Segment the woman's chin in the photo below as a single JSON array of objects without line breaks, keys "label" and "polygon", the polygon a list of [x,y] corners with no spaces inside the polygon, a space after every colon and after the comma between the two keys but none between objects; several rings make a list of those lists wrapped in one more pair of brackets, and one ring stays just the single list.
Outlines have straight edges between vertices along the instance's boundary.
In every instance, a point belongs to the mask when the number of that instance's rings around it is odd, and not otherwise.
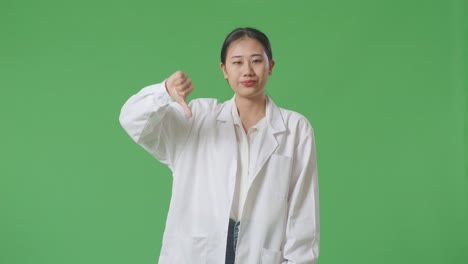
[{"label": "woman's chin", "polygon": [[259,98],[264,96],[264,90],[256,87],[240,87],[234,90],[236,95],[236,97],[240,97],[248,99],[253,99],[258,97]]}]

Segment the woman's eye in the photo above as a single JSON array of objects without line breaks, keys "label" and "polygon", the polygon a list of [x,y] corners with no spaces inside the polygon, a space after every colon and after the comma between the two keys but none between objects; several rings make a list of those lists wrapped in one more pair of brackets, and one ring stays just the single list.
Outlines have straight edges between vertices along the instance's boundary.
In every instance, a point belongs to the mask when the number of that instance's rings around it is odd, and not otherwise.
[{"label": "woman's eye", "polygon": [[254,60],[253,63],[261,63],[263,61],[258,59],[256,60]]},{"label": "woman's eye", "polygon": [[239,61],[234,61],[233,64],[238,65],[236,64],[241,64],[241,62]]}]

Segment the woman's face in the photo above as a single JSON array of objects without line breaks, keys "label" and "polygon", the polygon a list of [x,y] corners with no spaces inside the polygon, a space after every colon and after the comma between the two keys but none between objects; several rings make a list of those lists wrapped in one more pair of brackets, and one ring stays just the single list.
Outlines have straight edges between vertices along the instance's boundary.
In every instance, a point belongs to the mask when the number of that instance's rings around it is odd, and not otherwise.
[{"label": "woman's face", "polygon": [[259,98],[264,96],[264,90],[269,76],[272,72],[275,61],[269,61],[262,44],[253,38],[246,37],[232,42],[227,51],[225,64],[221,63],[221,68],[225,78],[227,78],[230,85],[235,92],[237,97],[253,99]]}]

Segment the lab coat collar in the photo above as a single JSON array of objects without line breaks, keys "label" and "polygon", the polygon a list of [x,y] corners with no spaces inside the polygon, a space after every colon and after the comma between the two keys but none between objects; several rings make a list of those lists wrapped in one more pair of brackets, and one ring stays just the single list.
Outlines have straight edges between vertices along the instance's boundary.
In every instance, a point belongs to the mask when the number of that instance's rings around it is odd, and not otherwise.
[{"label": "lab coat collar", "polygon": [[[267,94],[266,96],[267,100],[266,111],[266,119],[268,127],[272,134],[280,133],[286,131],[286,126],[283,120],[280,109]],[[235,100],[234,102],[235,96],[225,103],[220,112],[217,119],[222,122],[228,122],[233,123],[232,117],[231,115],[232,107],[235,107]]]}]

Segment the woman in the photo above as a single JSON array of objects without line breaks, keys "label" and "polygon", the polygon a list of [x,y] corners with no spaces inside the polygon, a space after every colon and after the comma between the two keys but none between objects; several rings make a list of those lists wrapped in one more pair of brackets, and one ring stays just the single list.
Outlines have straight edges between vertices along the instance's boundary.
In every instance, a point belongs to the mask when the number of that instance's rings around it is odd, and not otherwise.
[{"label": "woman", "polygon": [[305,117],[295,112],[277,107],[264,90],[275,64],[268,38],[259,30],[252,28],[237,28],[226,37],[221,52],[221,71],[236,95],[230,100],[220,104],[214,99],[195,99],[187,104],[186,98],[194,89],[190,79],[184,72],[178,71],[161,83],[145,87],[126,102],[121,111],[120,122],[131,138],[159,160],[170,168],[173,174],[172,196],[165,229],[159,264],[235,263],[250,264],[266,263],[270,264],[283,263],[308,264],[317,262],[319,247],[319,217],[317,169],[313,129]]}]

